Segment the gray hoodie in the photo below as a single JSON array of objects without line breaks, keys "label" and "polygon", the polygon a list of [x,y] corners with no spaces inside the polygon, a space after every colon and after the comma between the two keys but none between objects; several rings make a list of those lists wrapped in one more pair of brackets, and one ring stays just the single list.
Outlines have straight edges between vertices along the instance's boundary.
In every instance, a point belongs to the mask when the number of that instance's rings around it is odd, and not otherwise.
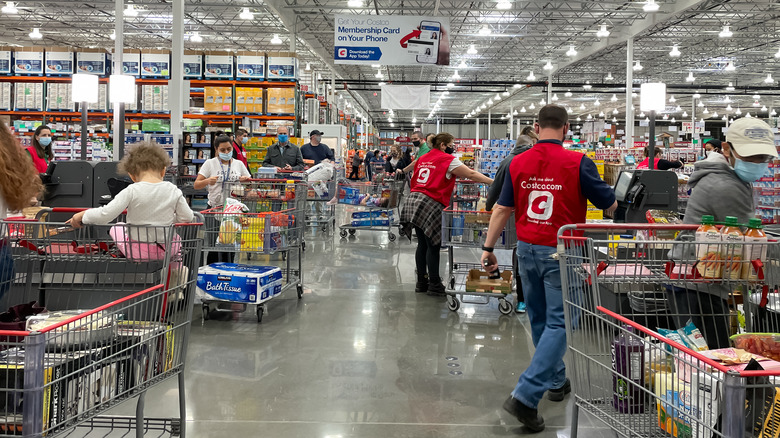
[{"label": "gray hoodie", "polygon": [[736,216],[741,224],[747,223],[750,218],[755,217],[755,210],[753,202],[753,192],[751,184],[743,182],[736,174],[726,160],[707,159],[695,163],[695,170],[688,183],[691,193],[684,215],[684,224],[700,224],[703,215],[713,215],[716,222],[724,222],[726,216]]}]

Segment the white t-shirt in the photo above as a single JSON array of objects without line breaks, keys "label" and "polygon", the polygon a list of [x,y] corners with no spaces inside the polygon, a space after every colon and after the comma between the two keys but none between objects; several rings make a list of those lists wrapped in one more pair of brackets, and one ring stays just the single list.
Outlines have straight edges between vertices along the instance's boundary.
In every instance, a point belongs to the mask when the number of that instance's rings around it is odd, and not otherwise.
[{"label": "white t-shirt", "polygon": [[457,168],[463,165],[463,164],[458,158],[454,158],[456,159],[453,159],[448,168],[446,175],[445,175],[447,179],[451,179],[452,177],[452,171]]},{"label": "white t-shirt", "polygon": [[239,177],[250,177],[251,175],[244,164],[237,160],[233,159],[229,165],[222,164],[218,157],[216,157],[206,161],[202,166],[199,172],[205,178],[218,177],[217,183],[212,185],[208,185],[208,202],[211,207],[217,207],[222,203],[222,199],[225,183],[239,181]]}]

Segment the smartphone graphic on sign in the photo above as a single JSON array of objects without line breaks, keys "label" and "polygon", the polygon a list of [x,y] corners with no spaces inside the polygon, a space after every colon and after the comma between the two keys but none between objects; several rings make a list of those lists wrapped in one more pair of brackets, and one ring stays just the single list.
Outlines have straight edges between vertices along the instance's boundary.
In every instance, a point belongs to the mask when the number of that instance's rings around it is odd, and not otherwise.
[{"label": "smartphone graphic on sign", "polygon": [[441,26],[440,22],[423,20],[420,24],[419,29],[421,33],[419,39],[412,39],[408,41],[408,45],[410,53],[417,53],[416,59],[418,63],[432,64],[436,64],[438,57],[441,34]]}]

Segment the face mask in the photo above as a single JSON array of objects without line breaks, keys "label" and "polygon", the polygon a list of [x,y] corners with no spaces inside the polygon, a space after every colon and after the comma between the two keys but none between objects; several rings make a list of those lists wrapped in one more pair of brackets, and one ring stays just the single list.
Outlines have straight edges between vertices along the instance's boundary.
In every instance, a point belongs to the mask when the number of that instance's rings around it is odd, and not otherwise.
[{"label": "face mask", "polygon": [[320,143],[321,141],[321,136],[314,136],[313,139],[315,142]]},{"label": "face mask", "polygon": [[244,137],[243,139],[242,137],[242,144],[244,144],[244,145],[248,143],[249,138],[248,137]]},{"label": "face mask", "polygon": [[419,147],[421,143],[420,141],[414,141],[412,142],[415,147]]},{"label": "face mask", "polygon": [[279,134],[277,137],[280,144],[288,143],[289,137],[287,134]]},{"label": "face mask", "polygon": [[232,158],[232,153],[219,153],[219,158],[224,161],[230,161]]},{"label": "face mask", "polygon": [[445,151],[444,152],[448,154],[452,154],[454,152],[454,148],[450,147],[446,147]]},{"label": "face mask", "polygon": [[50,145],[52,140],[52,138],[50,137],[42,137],[38,139],[40,145],[45,147]]},{"label": "face mask", "polygon": [[755,182],[765,174],[768,168],[769,163],[756,163],[748,162],[738,159],[737,159],[734,166],[735,174],[743,181],[749,183]]}]

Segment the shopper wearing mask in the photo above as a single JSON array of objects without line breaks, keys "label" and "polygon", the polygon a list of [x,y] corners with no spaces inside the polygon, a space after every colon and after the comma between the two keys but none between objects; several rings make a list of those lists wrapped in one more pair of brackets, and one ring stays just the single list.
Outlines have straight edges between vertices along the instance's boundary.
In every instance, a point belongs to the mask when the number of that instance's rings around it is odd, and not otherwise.
[{"label": "shopper wearing mask", "polygon": [[52,142],[52,131],[47,125],[41,125],[35,130],[32,140],[32,146],[28,147],[26,150],[32,160],[34,166],[38,173],[45,173],[49,162],[53,161]]},{"label": "shopper wearing mask", "polygon": [[[712,153],[708,159],[694,163],[695,169],[688,182],[691,192],[683,219],[684,224],[700,224],[704,215],[712,215],[716,223],[724,223],[726,216],[736,216],[740,224],[747,224],[750,218],[755,217],[752,183],[762,177],[767,170],[770,161],[778,156],[774,142],[774,134],[768,124],[756,118],[742,118],[734,122],[729,128],[727,135],[728,142],[722,142],[722,154]],[[683,327],[690,318],[701,331],[710,348],[724,348],[729,346],[730,326],[730,312],[728,304],[731,288],[716,284],[690,285],[687,289],[676,287],[668,287],[674,315],[679,315],[676,322],[679,328]],[[688,245],[675,245],[675,251],[670,255],[673,260],[694,260],[696,255],[681,253]]]},{"label": "shopper wearing mask", "polygon": [[351,172],[347,179],[355,180],[359,179],[359,170],[362,160],[360,157],[358,148],[353,151],[351,162]]},{"label": "shopper wearing mask", "polygon": [[240,127],[236,132],[235,137],[233,141],[233,158],[243,163],[246,168],[249,168],[248,162],[246,156],[245,145],[248,143],[249,139],[248,131]]},{"label": "shopper wearing mask", "polygon": [[392,145],[389,153],[386,158],[385,169],[386,173],[393,173],[400,168],[402,171],[405,166],[402,160],[402,153],[401,148],[397,145]]},{"label": "shopper wearing mask", "polygon": [[312,160],[314,166],[325,160],[335,161],[335,158],[332,149],[326,145],[321,143],[323,132],[316,130],[312,130],[310,133],[310,142],[305,144],[301,148],[301,152],[303,159]]},{"label": "shopper wearing mask", "polygon": [[721,153],[722,151],[722,141],[715,139],[709,139],[704,145],[705,153],[705,157],[708,158],[712,152]]},{"label": "shopper wearing mask", "polygon": [[369,182],[373,182],[373,170],[371,164],[374,158],[374,153],[370,150],[366,150],[365,157],[363,162],[366,173],[367,179]]},{"label": "shopper wearing mask", "polygon": [[304,169],[304,163],[300,148],[290,143],[289,142],[289,131],[287,127],[279,127],[277,130],[277,142],[268,148],[263,164],[264,167],[276,167],[278,171],[285,170],[289,171],[294,170],[296,171]]},{"label": "shopper wearing mask", "polygon": [[417,277],[415,292],[436,296],[445,296],[445,287],[442,283],[439,271],[440,255],[442,235],[442,212],[449,204],[455,184],[456,177],[469,179],[476,182],[488,184],[492,183],[491,179],[467,167],[452,155],[454,137],[446,132],[435,137],[431,151],[418,160],[411,184],[411,193],[405,197],[401,209],[401,233],[411,238],[411,229],[414,228],[418,239],[418,244],[415,256]]},{"label": "shopper wearing mask", "polygon": [[412,171],[418,159],[431,150],[428,142],[423,140],[423,135],[421,131],[415,131],[411,136],[411,140],[413,145],[418,148],[417,153],[414,160],[409,163],[402,169],[403,173],[408,173]]},{"label": "shopper wearing mask", "polygon": [[[671,169],[680,168],[683,166],[683,163],[679,161],[671,161],[660,158],[662,152],[662,148],[654,148],[654,170],[667,170]],[[645,147],[644,150],[645,159],[637,165],[637,169],[649,169],[649,147]]]}]

